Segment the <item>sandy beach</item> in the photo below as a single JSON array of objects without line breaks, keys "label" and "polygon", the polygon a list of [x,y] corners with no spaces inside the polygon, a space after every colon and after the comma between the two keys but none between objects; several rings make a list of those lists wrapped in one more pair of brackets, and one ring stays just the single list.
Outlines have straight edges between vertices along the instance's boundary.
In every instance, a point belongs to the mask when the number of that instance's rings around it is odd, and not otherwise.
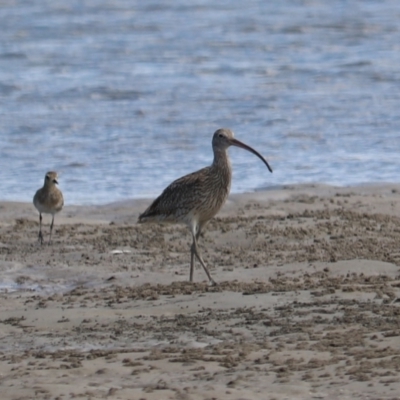
[{"label": "sandy beach", "polygon": [[[195,269],[194,284],[188,283],[190,234],[186,227],[178,225],[137,225],[137,218],[151,200],[130,201],[102,206],[68,206],[56,217],[52,245],[37,243],[38,215],[31,203],[1,202],[0,245],[1,261],[0,300],[0,399],[177,399],[181,400],[216,399],[400,399],[400,184],[384,184],[346,188],[317,185],[288,186],[271,190],[232,196],[218,216],[209,223],[199,244],[211,273],[219,285],[211,288],[201,267]],[[44,233],[47,241],[50,216],[44,217]]]}]

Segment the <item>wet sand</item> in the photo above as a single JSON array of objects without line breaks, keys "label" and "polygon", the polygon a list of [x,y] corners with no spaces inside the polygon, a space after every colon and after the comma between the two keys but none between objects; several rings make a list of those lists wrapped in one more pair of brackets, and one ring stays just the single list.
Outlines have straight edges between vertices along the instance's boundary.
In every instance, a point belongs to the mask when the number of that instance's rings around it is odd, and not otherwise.
[{"label": "wet sand", "polygon": [[[210,222],[199,244],[217,287],[209,287],[203,270],[196,268],[193,285],[188,282],[190,234],[185,226],[137,225],[136,219],[150,201],[142,200],[92,207],[67,206],[56,218],[52,245],[40,246],[37,241],[38,218],[32,204],[1,202],[0,245],[0,390],[2,399],[188,399],[400,399],[400,222],[400,185],[386,184],[364,187],[338,188],[321,185],[288,186],[280,189],[232,196],[217,218]],[[45,215],[44,233],[48,239],[50,217]]]}]

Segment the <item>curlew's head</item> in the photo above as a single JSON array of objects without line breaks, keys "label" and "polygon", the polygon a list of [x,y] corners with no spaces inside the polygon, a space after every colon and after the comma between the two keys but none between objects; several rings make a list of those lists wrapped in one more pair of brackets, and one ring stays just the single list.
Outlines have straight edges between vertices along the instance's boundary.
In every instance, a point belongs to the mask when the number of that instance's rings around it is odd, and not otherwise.
[{"label": "curlew's head", "polygon": [[213,136],[212,143],[213,148],[224,150],[225,150],[230,146],[232,145],[231,140],[234,139],[234,134],[230,129],[222,128],[216,131]]},{"label": "curlew's head", "polygon": [[44,180],[45,186],[50,186],[58,184],[58,176],[57,172],[51,171],[50,171],[46,173],[45,178],[45,182]]},{"label": "curlew's head", "polygon": [[214,151],[220,150],[224,151],[230,146],[235,146],[246,150],[254,154],[262,160],[265,164],[270,172],[272,173],[272,169],[264,157],[259,153],[251,147],[240,141],[234,138],[234,133],[229,129],[225,128],[221,128],[216,131],[213,136],[212,144]]}]

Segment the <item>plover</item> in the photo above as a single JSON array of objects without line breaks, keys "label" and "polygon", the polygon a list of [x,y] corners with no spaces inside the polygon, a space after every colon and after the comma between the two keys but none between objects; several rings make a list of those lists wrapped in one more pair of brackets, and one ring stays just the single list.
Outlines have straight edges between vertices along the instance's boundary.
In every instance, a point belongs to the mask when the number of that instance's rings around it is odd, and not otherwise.
[{"label": "plover", "polygon": [[37,191],[33,199],[33,203],[36,208],[39,212],[39,233],[38,237],[42,245],[43,243],[43,236],[41,228],[42,226],[42,213],[51,214],[52,216],[52,220],[50,228],[50,234],[49,243],[51,242],[51,238],[54,221],[54,217],[56,213],[60,211],[63,207],[64,203],[62,192],[57,188],[58,181],[57,180],[58,176],[57,172],[51,171],[46,173],[43,187],[38,190]]}]

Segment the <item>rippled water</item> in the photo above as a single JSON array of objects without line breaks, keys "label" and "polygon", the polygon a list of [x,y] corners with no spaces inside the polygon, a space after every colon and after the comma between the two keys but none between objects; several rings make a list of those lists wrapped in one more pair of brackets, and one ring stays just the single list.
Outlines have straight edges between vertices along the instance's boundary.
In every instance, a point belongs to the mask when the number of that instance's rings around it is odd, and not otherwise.
[{"label": "rippled water", "polygon": [[400,2],[396,0],[308,1],[281,0],[267,1],[151,1],[102,0],[78,1],[43,0],[18,2],[3,0],[0,6],[0,178],[1,200],[30,201],[48,169],[61,171],[60,184],[68,204],[96,204],[129,198],[155,196],[173,179],[206,165],[212,161],[211,136],[221,126],[233,128],[238,138],[253,146],[265,156],[275,169],[271,175],[259,159],[240,149],[230,149],[234,172],[232,191],[237,192],[289,183],[320,182],[342,185],[382,181],[399,181],[400,161],[399,107],[400,93]]}]

